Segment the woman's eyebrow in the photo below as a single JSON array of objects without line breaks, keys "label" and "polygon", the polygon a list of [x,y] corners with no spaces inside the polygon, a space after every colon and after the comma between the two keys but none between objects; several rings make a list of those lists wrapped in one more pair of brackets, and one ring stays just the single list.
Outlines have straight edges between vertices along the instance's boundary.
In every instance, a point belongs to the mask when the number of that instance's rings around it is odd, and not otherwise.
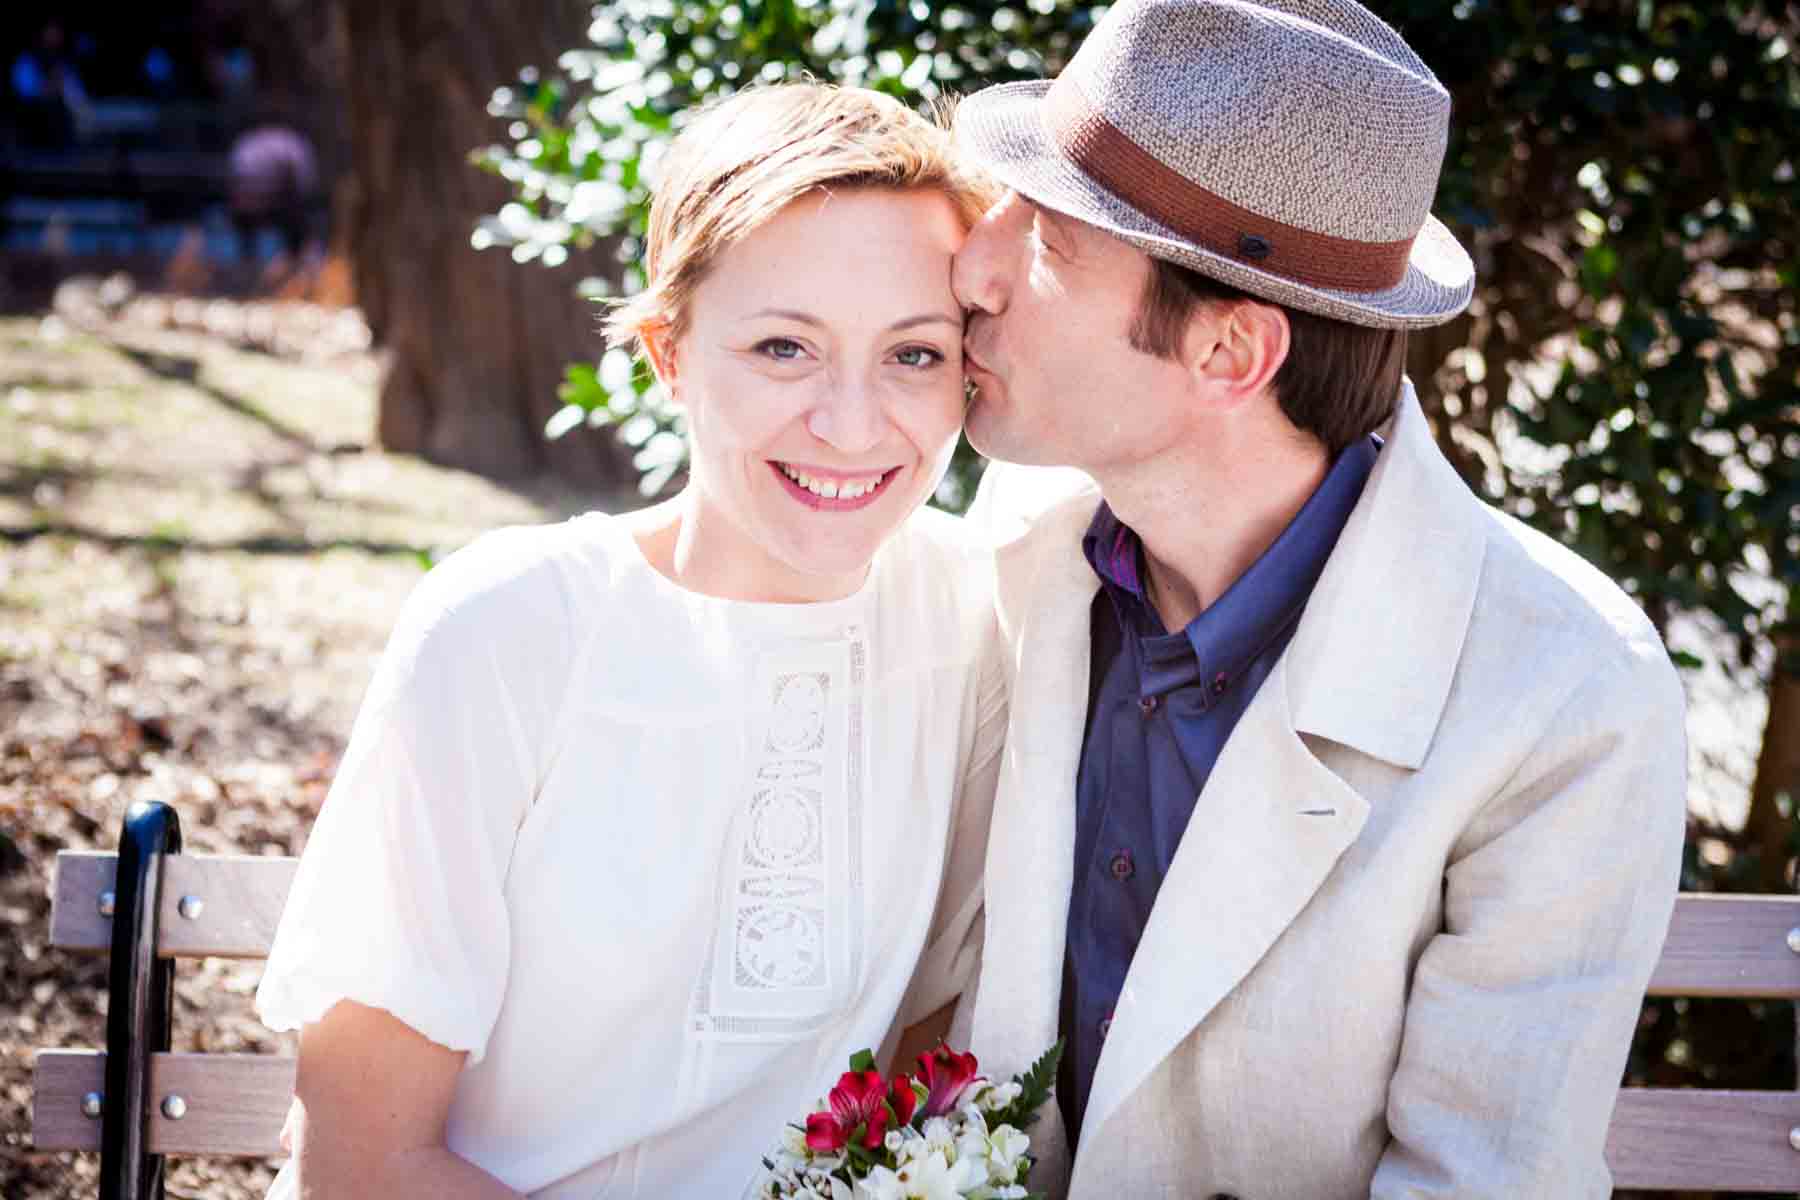
[{"label": "woman's eyebrow", "polygon": [[740,319],[747,320],[770,318],[783,319],[814,326],[823,326],[823,321],[815,315],[799,310],[769,308],[755,311]]},{"label": "woman's eyebrow", "polygon": [[[888,328],[890,332],[904,330],[927,324],[942,323],[960,330],[964,324],[961,316],[942,312],[930,312],[903,318],[891,324]],[[741,319],[748,321],[764,318],[784,319],[816,327],[824,326],[823,320],[815,315],[799,310],[770,308],[754,311]]]},{"label": "woman's eyebrow", "polygon": [[944,323],[961,331],[964,321],[960,315],[934,312],[917,315],[900,320],[889,326],[890,331],[899,331],[927,324]]}]

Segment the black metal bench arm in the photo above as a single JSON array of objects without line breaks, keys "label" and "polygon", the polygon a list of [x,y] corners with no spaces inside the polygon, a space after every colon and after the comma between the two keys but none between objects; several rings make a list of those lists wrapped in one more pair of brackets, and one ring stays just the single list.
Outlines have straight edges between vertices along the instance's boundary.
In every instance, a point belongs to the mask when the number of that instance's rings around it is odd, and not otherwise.
[{"label": "black metal bench arm", "polygon": [[109,965],[109,1000],[99,1200],[162,1200],[164,1158],[147,1152],[151,1055],[171,1048],[173,961],[156,955],[164,857],[180,852],[182,842],[177,812],[161,801],[135,803],[125,815],[119,848]]}]

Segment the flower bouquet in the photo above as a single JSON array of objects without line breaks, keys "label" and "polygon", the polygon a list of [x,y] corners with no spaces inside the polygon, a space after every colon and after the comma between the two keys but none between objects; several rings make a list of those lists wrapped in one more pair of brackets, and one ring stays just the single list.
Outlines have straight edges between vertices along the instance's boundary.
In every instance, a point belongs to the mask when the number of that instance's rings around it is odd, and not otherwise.
[{"label": "flower bouquet", "polygon": [[762,1160],[770,1175],[756,1195],[771,1200],[1043,1200],[1023,1186],[1033,1161],[1025,1132],[1052,1090],[1062,1049],[1060,1040],[1022,1075],[1000,1085],[979,1074],[976,1057],[942,1045],[918,1058],[918,1072],[883,1080],[868,1050],[857,1053],[819,1111],[785,1130],[781,1146]]}]

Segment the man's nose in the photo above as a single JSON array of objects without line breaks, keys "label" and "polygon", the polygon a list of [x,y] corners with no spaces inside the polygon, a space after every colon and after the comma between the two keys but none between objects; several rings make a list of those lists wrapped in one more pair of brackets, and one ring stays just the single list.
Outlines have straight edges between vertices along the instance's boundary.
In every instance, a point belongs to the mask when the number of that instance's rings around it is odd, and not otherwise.
[{"label": "man's nose", "polygon": [[1016,195],[1010,195],[994,205],[974,226],[953,261],[952,288],[958,302],[964,309],[996,314],[1004,310],[1008,296],[1008,249],[1012,242],[1013,210],[1022,207]]},{"label": "man's nose", "polygon": [[838,384],[808,415],[806,425],[812,435],[846,456],[866,454],[880,444],[886,434],[886,417],[875,389],[863,380],[849,380]]}]

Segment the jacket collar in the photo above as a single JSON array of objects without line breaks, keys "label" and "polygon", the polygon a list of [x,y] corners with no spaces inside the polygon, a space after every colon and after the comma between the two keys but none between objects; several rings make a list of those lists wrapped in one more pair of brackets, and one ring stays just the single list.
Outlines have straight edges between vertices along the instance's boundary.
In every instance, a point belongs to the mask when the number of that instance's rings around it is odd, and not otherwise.
[{"label": "jacket collar", "polygon": [[[1484,555],[1486,517],[1437,447],[1410,380],[1405,380],[1393,419],[1381,431],[1386,445],[1315,586],[1286,654],[1295,731],[1329,739],[1396,766],[1415,770],[1422,764],[1444,711],[1473,606]],[[1012,637],[1034,605],[1088,604],[1098,583],[1080,545],[1101,498],[1095,482],[1075,470],[996,466],[989,498],[1006,493],[979,515],[997,547],[998,603],[1003,628]]]},{"label": "jacket collar", "polygon": [[1474,605],[1485,551],[1486,515],[1438,449],[1410,381],[1405,381],[1395,415],[1385,430],[1387,444],[1316,586],[1288,651],[1295,728],[1406,769],[1421,767],[1443,715]]}]

